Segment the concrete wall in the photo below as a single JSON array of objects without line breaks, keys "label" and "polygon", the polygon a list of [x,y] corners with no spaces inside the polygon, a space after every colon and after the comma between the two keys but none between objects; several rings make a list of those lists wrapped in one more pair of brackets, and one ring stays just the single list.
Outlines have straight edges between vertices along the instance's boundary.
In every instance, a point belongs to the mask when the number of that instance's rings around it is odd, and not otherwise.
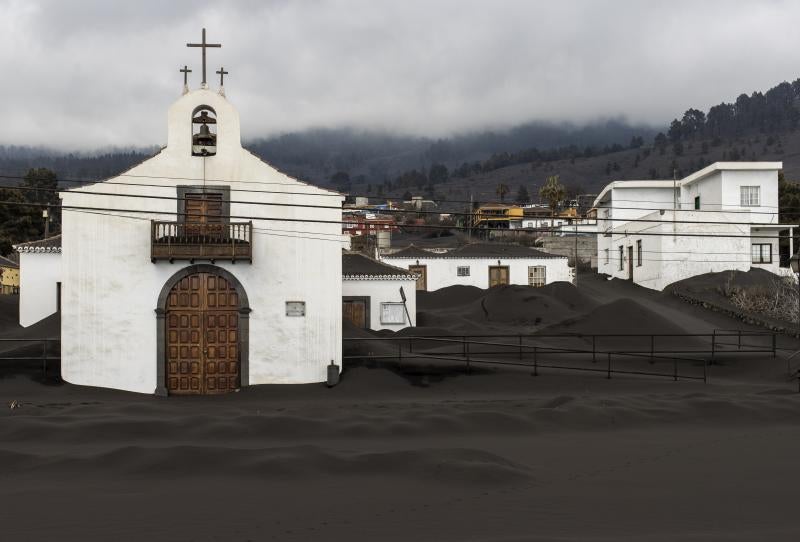
[{"label": "concrete wall", "polygon": [[[432,291],[452,285],[465,285],[474,286],[485,289],[489,287],[489,266],[509,266],[509,279],[511,284],[528,285],[528,266],[546,266],[546,284],[561,281],[571,282],[573,278],[573,273],[567,262],[567,258],[415,258],[399,258],[389,255],[382,257],[387,263],[406,269],[413,265],[427,265],[427,290]],[[456,269],[461,266],[470,266],[470,276],[458,276]]]},{"label": "concrete wall", "polygon": [[[610,237],[605,234],[625,224],[627,220],[643,219],[652,214],[654,209],[672,209],[675,204],[674,196],[675,192],[671,183],[664,183],[667,185],[649,188],[645,187],[626,187],[624,184],[611,190],[609,201],[603,205],[610,205],[612,209],[604,209],[602,205],[598,207],[597,244],[597,268],[599,273],[612,275],[617,271],[618,257],[615,261],[615,253],[617,246]],[[607,248],[611,254],[607,265],[605,255]]]},{"label": "concrete wall", "polygon": [[[733,224],[738,220],[731,213],[699,212],[677,212],[679,220],[718,222],[723,224],[672,224],[673,212],[668,210],[664,215],[654,213],[646,218],[661,218],[662,222],[656,226],[648,223],[629,223],[611,237],[611,264],[607,267],[611,276],[623,279],[628,279],[628,247],[634,247],[634,282],[646,287],[659,290],[674,282],[705,273],[733,270],[748,271],[751,267],[751,251],[750,226]],[[638,265],[636,246],[638,239],[642,242],[643,253],[642,266]],[[778,258],[773,258],[774,263],[760,267],[778,273]],[[624,246],[623,270],[619,270],[618,246]],[[721,237],[722,234],[744,235],[744,237]],[[646,232],[661,235],[641,235]]]},{"label": "concrete wall", "polygon": [[[751,212],[750,222],[778,224],[778,171],[722,171],[722,210],[747,210]],[[760,207],[741,207],[741,186],[760,186]],[[739,213],[738,216],[741,223],[746,215]]]},{"label": "concrete wall", "polygon": [[[374,330],[388,329],[396,331],[407,327],[416,325],[416,279],[351,279],[345,278],[342,282],[342,296],[370,297],[370,328]],[[403,324],[381,324],[381,303],[388,302],[403,302],[399,290],[401,285],[406,295],[406,305],[411,321]]]},{"label": "concrete wall", "polygon": [[60,253],[20,253],[20,297],[19,322],[21,326],[28,327],[57,312],[57,283],[62,280],[62,259]]},{"label": "concrete wall", "polygon": [[[157,382],[156,306],[158,295],[168,278],[190,262],[150,262],[150,219],[176,220],[177,201],[107,196],[90,193],[143,194],[175,198],[177,186],[204,184],[259,191],[294,192],[303,195],[248,192],[231,192],[231,222],[254,218],[253,263],[218,261],[216,265],[229,271],[242,283],[250,302],[249,381],[241,384],[324,382],[329,361],[341,361],[341,210],[267,206],[256,203],[286,203],[339,207],[343,197],[294,180],[274,169],[239,146],[239,116],[225,98],[205,89],[186,94],[169,109],[168,145],[161,153],[112,180],[124,183],[145,181],[161,187],[120,186],[100,183],[61,193],[64,205],[121,209],[110,214],[91,214],[63,209],[62,376],[72,383],[153,393]],[[217,156],[191,157],[191,113],[200,104],[215,108],[218,122]],[[285,313],[285,301],[306,301],[306,317],[288,317]],[[306,220],[326,220],[338,223],[316,224]]]},{"label": "concrete wall", "polygon": [[[575,236],[546,236],[540,238],[538,242],[540,244],[537,248],[550,254],[565,256],[568,258],[568,264],[574,267],[575,247]],[[589,264],[593,258],[597,255],[597,235],[578,235],[577,251],[579,262],[583,264]]]}]

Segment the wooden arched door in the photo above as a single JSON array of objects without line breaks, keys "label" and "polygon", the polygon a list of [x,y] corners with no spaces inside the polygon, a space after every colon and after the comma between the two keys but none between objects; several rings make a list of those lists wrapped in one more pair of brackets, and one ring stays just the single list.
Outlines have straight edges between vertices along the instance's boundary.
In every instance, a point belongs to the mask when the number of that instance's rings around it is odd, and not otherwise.
[{"label": "wooden arched door", "polygon": [[240,360],[239,297],[233,285],[221,276],[207,272],[200,272],[183,277],[170,291],[166,306],[166,386],[169,394],[219,394],[237,390],[240,385]]}]

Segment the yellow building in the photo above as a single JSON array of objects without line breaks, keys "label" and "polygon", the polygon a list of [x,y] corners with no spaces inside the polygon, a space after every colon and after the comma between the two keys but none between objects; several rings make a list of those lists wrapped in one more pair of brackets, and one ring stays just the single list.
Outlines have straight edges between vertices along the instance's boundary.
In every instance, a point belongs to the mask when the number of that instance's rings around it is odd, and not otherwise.
[{"label": "yellow building", "polygon": [[478,207],[473,214],[473,226],[477,228],[506,229],[520,227],[524,212],[522,206],[498,204],[488,204]]},{"label": "yellow building", "polygon": [[19,294],[20,279],[19,265],[16,263],[4,257],[0,256],[0,294]]}]

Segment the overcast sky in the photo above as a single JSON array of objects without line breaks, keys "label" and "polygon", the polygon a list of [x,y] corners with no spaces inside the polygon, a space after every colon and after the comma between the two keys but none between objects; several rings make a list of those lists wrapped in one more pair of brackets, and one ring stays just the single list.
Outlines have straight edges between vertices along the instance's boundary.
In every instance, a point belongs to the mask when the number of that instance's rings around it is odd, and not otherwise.
[{"label": "overcast sky", "polygon": [[692,105],[702,108],[800,76],[799,1],[740,1],[552,0],[548,1],[456,0],[274,0],[212,1],[0,0],[0,144],[34,145],[78,150],[113,145],[152,145],[166,142],[165,109],[180,95],[183,80],[178,68],[189,64],[192,87],[200,86],[200,51],[184,45],[198,40],[205,25],[209,41],[222,43],[224,48],[209,50],[209,73],[226,66],[226,94],[239,110],[245,139],[318,127],[347,126],[433,136],[514,125],[530,120],[583,121],[622,116],[633,122],[664,124]]}]

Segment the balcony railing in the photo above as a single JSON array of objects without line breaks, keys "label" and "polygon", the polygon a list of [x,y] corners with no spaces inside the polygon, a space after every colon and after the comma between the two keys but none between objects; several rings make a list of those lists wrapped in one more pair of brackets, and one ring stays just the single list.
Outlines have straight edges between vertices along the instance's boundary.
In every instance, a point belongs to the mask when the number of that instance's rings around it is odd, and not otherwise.
[{"label": "balcony railing", "polygon": [[233,262],[244,260],[252,262],[252,222],[211,224],[151,221],[151,260],[154,262],[158,260],[211,260],[229,260]]}]

